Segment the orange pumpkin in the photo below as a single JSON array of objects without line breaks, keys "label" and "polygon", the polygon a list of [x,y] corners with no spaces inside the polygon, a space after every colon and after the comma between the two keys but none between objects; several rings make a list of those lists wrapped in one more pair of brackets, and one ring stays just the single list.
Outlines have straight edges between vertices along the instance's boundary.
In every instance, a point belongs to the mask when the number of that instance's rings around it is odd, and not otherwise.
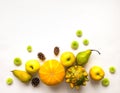
[{"label": "orange pumpkin", "polygon": [[39,76],[42,82],[45,83],[45,84],[50,86],[58,84],[62,82],[64,78],[65,74],[65,70],[63,66],[64,65],[59,64],[61,63],[56,60],[52,59],[50,60],[49,60],[45,62],[44,63],[40,68],[39,72]]}]

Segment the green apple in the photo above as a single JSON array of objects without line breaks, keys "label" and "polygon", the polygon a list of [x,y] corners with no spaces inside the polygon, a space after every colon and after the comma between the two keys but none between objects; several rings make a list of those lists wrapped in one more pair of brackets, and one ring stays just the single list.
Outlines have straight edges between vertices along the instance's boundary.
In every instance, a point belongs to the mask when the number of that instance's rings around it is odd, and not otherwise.
[{"label": "green apple", "polygon": [[104,78],[105,73],[103,69],[101,67],[97,66],[92,66],[94,67],[91,67],[90,71],[89,71],[91,79],[98,81]]},{"label": "green apple", "polygon": [[61,56],[60,57],[60,61],[64,67],[65,66],[68,67],[74,64],[75,62],[75,57],[73,53],[68,51],[67,52],[63,52]]},{"label": "green apple", "polygon": [[28,73],[33,74],[37,72],[40,68],[40,62],[38,60],[32,59],[33,60],[28,60],[25,65],[25,68]]}]

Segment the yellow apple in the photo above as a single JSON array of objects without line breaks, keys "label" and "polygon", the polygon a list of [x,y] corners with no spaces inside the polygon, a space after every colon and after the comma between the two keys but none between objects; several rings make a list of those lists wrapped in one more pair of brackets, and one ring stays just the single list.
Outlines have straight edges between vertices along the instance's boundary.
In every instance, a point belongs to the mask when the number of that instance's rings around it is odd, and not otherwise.
[{"label": "yellow apple", "polygon": [[104,78],[105,73],[103,69],[101,67],[97,66],[93,66],[93,68],[92,66],[89,72],[91,79],[98,81],[102,79],[103,78]]},{"label": "yellow apple", "polygon": [[73,53],[71,52],[70,52],[66,51],[68,52],[63,52],[61,56],[60,57],[60,61],[64,67],[65,66],[68,67],[74,64],[75,60],[75,57]]},{"label": "yellow apple", "polygon": [[37,72],[39,70],[40,66],[40,62],[38,60],[32,59],[30,60],[28,60],[25,65],[25,68],[28,73],[33,74]]}]

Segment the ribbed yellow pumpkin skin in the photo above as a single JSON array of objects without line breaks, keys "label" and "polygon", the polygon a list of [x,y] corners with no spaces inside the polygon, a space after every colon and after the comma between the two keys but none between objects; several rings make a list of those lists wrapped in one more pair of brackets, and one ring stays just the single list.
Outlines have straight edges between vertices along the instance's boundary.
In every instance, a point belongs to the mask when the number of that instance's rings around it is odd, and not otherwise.
[{"label": "ribbed yellow pumpkin skin", "polygon": [[65,74],[65,67],[64,69],[63,65],[59,64],[61,63],[56,60],[52,59],[50,60],[48,60],[45,62],[44,63],[40,68],[39,73],[40,80],[47,85],[51,86],[61,83],[63,81]]}]

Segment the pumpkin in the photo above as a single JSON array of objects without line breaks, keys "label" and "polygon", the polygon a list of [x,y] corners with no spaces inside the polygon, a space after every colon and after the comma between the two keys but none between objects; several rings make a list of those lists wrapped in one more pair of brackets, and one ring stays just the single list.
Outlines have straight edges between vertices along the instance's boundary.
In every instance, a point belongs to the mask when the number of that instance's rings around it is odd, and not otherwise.
[{"label": "pumpkin", "polygon": [[40,80],[47,85],[51,86],[56,85],[62,82],[64,78],[65,74],[65,69],[62,64],[58,61],[54,59],[49,60],[45,61],[43,65],[40,67],[39,74]]}]

